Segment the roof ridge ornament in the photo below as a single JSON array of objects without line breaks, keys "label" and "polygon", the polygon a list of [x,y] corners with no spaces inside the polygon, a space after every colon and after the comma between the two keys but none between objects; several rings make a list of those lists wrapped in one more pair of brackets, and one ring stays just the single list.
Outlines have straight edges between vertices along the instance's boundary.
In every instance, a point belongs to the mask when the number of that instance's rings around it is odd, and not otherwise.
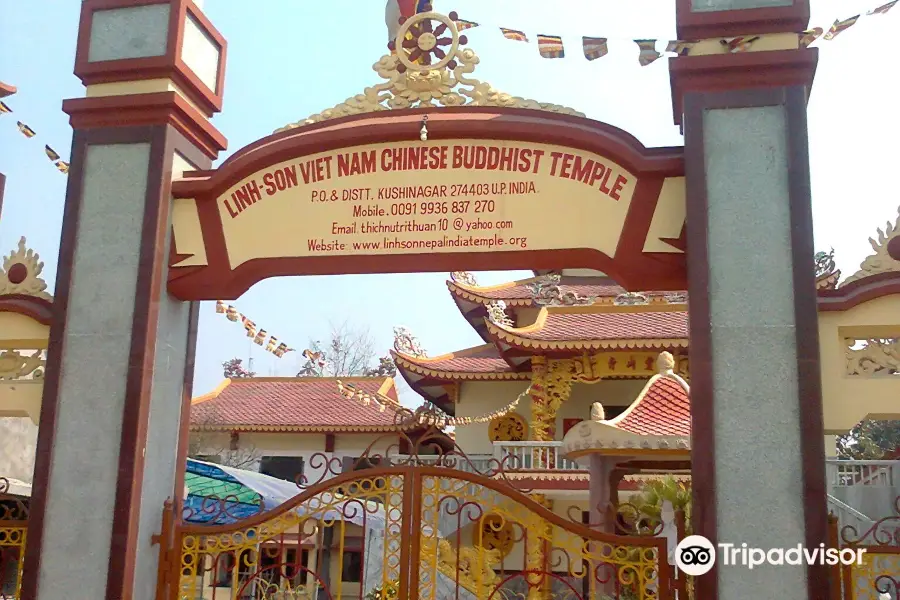
[{"label": "roof ridge ornament", "polygon": [[547,274],[526,285],[527,288],[532,295],[535,304],[542,306],[571,306],[590,305],[595,303],[597,296],[583,296],[571,291],[562,292],[561,277],[559,274]]},{"label": "roof ridge ornament", "polygon": [[487,304],[487,315],[491,323],[502,327],[511,328],[515,326],[513,321],[507,312],[507,304],[502,300],[497,300]]},{"label": "roof ridge ornament", "polygon": [[404,326],[394,327],[394,347],[395,351],[401,354],[417,358],[427,358],[427,352],[422,348],[418,339]]},{"label": "roof ridge ornament", "polygon": [[450,274],[452,283],[462,284],[471,287],[478,287],[477,281],[475,277],[471,272],[465,271],[455,271]]},{"label": "roof ridge ornament", "polygon": [[884,231],[880,227],[877,231],[878,237],[877,241],[873,238],[868,238],[874,253],[866,258],[861,264],[859,270],[841,283],[841,287],[858,280],[874,275],[891,272],[900,272],[900,207],[898,207],[898,216],[894,223],[888,221]]},{"label": "roof ridge ornament", "polygon": [[835,289],[840,278],[841,272],[836,266],[834,259],[835,252],[832,247],[829,252],[817,252],[814,257],[815,263],[816,288],[819,290],[826,289]]},{"label": "roof ridge ornament", "polygon": [[3,259],[2,267],[0,267],[0,296],[18,294],[37,297],[47,300],[53,300],[52,296],[46,292],[47,284],[40,276],[44,266],[38,254],[31,249],[26,247],[26,239],[23,235],[19,241],[16,249]]},{"label": "roof ridge ornament", "polygon": [[[466,106],[485,106],[533,109],[584,117],[583,113],[564,106],[522,98],[498,91],[489,84],[470,77],[480,60],[473,50],[460,48],[468,42],[466,35],[461,35],[456,25],[457,15],[451,11],[448,16],[432,11],[417,14],[403,22],[393,43],[396,53],[382,56],[372,67],[384,81],[366,88],[362,93],[353,96],[331,108],[279,129],[276,133],[345,116],[388,110],[431,107]],[[433,20],[439,24],[432,29],[429,25]],[[432,57],[438,61],[430,65]],[[412,39],[406,39],[408,32]]]},{"label": "roof ridge ornament", "polygon": [[614,300],[613,304],[617,306],[627,306],[646,305],[650,303],[650,300],[647,294],[639,292],[625,292],[618,295]]}]

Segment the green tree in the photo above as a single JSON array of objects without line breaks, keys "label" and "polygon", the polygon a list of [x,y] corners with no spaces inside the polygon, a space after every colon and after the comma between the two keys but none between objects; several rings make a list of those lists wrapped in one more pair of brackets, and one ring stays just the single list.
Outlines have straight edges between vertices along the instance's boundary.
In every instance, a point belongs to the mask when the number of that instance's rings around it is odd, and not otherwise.
[{"label": "green tree", "polygon": [[866,419],[859,423],[845,435],[838,437],[837,446],[838,455],[842,458],[860,460],[875,460],[882,459],[896,452],[900,446],[900,420],[870,420]]},{"label": "green tree", "polygon": [[236,358],[231,359],[222,363],[223,371],[223,376],[230,379],[243,378],[251,378],[256,376],[256,373],[243,368],[242,359]]}]

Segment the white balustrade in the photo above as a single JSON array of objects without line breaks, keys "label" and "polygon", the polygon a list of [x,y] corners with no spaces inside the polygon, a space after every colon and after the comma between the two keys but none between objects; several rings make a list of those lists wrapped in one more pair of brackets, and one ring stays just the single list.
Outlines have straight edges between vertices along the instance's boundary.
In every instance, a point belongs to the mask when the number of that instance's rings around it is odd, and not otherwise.
[{"label": "white balustrade", "polygon": [[502,461],[503,469],[507,471],[512,470],[564,470],[573,471],[586,469],[574,461],[564,458],[562,451],[562,441],[523,441],[521,442],[494,442],[494,458],[498,461]]},{"label": "white balustrade", "polygon": [[872,460],[843,460],[827,459],[826,464],[826,471],[830,487],[868,486],[881,487],[891,487],[900,486],[900,461]]}]

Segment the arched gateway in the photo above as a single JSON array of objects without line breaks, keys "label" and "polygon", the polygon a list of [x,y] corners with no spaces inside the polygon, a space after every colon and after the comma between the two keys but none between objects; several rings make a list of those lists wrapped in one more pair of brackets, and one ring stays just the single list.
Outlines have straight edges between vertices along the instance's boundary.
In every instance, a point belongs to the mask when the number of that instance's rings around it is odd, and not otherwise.
[{"label": "arched gateway", "polygon": [[[449,17],[427,12],[402,23],[391,53],[373,67],[384,81],[339,105],[245,147],[215,170],[209,168],[226,141],[206,119],[222,108],[226,42],[191,0],[84,0],[75,72],[88,88],[87,97],[64,102],[75,130],[41,421],[22,597],[51,600],[77,589],[80,596],[113,600],[151,598],[165,586],[157,566],[158,549],[149,544],[174,534],[161,526],[159,508],[168,497],[181,498],[198,301],[235,298],[263,278],[284,275],[460,270],[589,268],[606,272],[630,290],[687,289],[690,295],[695,529],[713,540],[741,541],[765,531],[772,546],[817,545],[825,540],[822,452],[822,429],[804,109],[817,55],[786,33],[805,30],[809,10],[805,1],[713,0],[678,2],[679,37],[714,41],[724,35],[752,33],[768,37],[757,51],[729,55],[720,43],[698,44],[696,55],[671,61],[675,120],[685,129],[685,148],[646,149],[633,136],[568,109],[506,95],[471,77],[478,60]],[[826,597],[821,566],[777,572],[717,570],[697,582],[698,598],[735,600],[752,588],[762,596],[800,600]],[[404,478],[402,508],[419,506],[422,480],[439,472],[401,468],[381,475]],[[739,459],[762,452],[778,455],[780,470]],[[553,525],[554,520],[531,501],[513,497],[512,502]],[[767,510],[751,512],[740,501],[750,492]],[[762,382],[754,375],[773,363],[784,370]],[[664,598],[665,582],[642,590]],[[401,548],[398,570],[415,564]],[[589,545],[602,539],[576,526]],[[75,547],[86,549],[78,562],[70,559]],[[147,39],[130,45],[135,30]],[[469,485],[496,486],[470,477]]]}]

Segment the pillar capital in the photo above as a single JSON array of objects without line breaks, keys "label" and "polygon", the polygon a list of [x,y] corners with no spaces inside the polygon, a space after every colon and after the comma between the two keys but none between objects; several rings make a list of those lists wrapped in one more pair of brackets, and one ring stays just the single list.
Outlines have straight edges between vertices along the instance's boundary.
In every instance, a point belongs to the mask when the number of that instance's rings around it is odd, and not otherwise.
[{"label": "pillar capital", "polygon": [[809,0],[676,0],[676,25],[678,38],[682,40],[696,40],[745,35],[756,35],[786,32],[798,33],[806,29],[809,21]]},{"label": "pillar capital", "polygon": [[74,72],[86,87],[88,97],[175,91],[208,118],[222,110],[227,42],[192,0],[84,0],[81,11]]}]

